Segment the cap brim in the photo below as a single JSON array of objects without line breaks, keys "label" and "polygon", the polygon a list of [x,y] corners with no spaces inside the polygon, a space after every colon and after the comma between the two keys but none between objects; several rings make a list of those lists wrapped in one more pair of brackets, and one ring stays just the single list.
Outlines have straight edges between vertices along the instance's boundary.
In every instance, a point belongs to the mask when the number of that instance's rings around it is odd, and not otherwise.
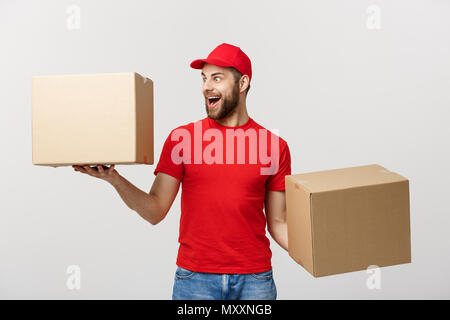
[{"label": "cap brim", "polygon": [[190,64],[191,68],[198,69],[202,69],[205,63],[206,63],[206,59],[199,59],[192,61]]},{"label": "cap brim", "polygon": [[199,59],[192,61],[190,64],[191,68],[198,69],[202,69],[205,63],[209,63],[215,65],[223,67],[230,67],[230,64],[226,62],[216,59]]}]

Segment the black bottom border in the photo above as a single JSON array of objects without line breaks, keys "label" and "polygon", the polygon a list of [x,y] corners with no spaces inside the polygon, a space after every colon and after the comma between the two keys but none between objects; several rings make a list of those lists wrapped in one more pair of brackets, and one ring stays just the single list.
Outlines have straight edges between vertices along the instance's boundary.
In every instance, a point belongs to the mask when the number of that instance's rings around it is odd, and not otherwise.
[{"label": "black bottom border", "polygon": [[276,319],[282,316],[288,319],[307,317],[311,313],[321,318],[343,316],[347,318],[383,318],[396,315],[404,317],[409,314],[414,315],[418,312],[425,311],[430,315],[442,313],[448,310],[448,300],[283,300],[269,301],[249,300],[233,301],[217,300],[213,301],[195,300],[58,300],[1,300],[0,305],[3,314],[9,310],[16,316],[29,314],[35,317],[41,313],[46,316],[57,315],[59,319],[68,316],[111,316],[128,318],[135,313],[141,316],[148,316],[152,318],[175,319]]}]

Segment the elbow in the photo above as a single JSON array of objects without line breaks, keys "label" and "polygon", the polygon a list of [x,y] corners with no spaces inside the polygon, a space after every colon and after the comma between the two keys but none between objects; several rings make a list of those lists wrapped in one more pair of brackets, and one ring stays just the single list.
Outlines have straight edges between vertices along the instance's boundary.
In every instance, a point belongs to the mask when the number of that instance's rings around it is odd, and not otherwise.
[{"label": "elbow", "polygon": [[150,194],[149,199],[151,200],[149,205],[145,208],[145,214],[143,215],[144,219],[148,221],[150,224],[155,225],[159,224],[165,217],[167,213],[168,210],[166,210],[159,205],[155,198],[153,198]]},{"label": "elbow", "polygon": [[160,223],[163,219],[164,218],[154,217],[147,217],[146,219],[151,225],[155,226]]},{"label": "elbow", "polygon": [[161,213],[156,216],[149,216],[146,220],[151,224],[155,226],[158,224],[165,218],[166,214],[167,213]]},{"label": "elbow", "polygon": [[285,222],[282,222],[275,224],[268,227],[268,231],[272,238],[283,248],[287,251],[288,251],[288,242],[287,227],[287,223]]},{"label": "elbow", "polygon": [[268,227],[268,232],[275,241],[278,236],[277,229],[272,227]]},{"label": "elbow", "polygon": [[267,224],[267,229],[270,235],[273,236],[277,235],[284,232],[283,231],[287,228],[287,221],[285,220],[278,220],[274,221],[270,221],[272,222]]},{"label": "elbow", "polygon": [[280,242],[282,238],[282,237],[279,233],[275,231],[270,231],[269,229],[269,233],[272,238],[276,243],[280,244]]}]

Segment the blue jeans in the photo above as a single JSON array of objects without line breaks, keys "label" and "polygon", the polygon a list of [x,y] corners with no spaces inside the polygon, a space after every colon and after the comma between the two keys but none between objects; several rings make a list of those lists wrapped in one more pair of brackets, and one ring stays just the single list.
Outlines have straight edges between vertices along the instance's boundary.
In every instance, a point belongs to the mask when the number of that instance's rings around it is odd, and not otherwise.
[{"label": "blue jeans", "polygon": [[276,300],[277,292],[273,276],[272,270],[260,273],[246,274],[224,274],[195,272],[177,266],[175,274],[172,299],[175,300]]}]

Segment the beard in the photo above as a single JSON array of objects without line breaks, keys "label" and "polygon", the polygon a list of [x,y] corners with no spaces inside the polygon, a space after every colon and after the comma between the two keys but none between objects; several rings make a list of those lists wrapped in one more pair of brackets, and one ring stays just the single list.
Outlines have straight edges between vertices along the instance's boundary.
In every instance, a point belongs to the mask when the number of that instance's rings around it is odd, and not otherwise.
[{"label": "beard", "polygon": [[206,112],[208,117],[214,120],[219,120],[223,119],[227,117],[235,110],[238,105],[239,101],[239,84],[237,83],[233,88],[230,96],[223,96],[219,103],[223,104],[221,106],[217,105],[213,110],[208,107],[208,101],[205,102]]}]

